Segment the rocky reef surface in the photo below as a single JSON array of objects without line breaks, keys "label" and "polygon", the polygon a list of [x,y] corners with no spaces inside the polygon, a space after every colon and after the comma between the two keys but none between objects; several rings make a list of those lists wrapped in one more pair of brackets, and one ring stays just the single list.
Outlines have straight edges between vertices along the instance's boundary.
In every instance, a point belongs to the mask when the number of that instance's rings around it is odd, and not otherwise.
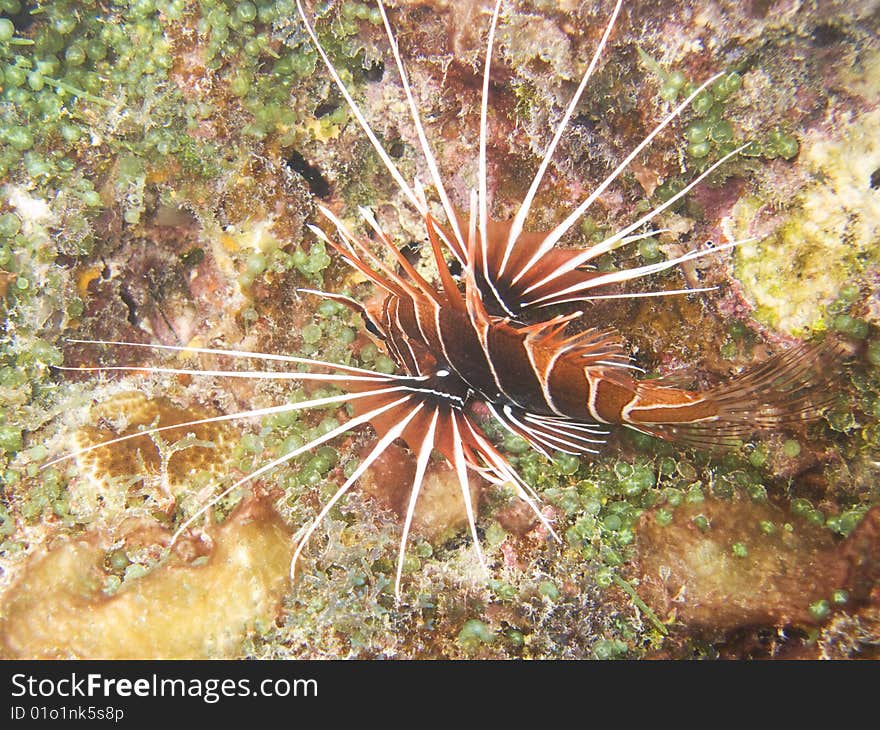
[{"label": "rocky reef surface", "polygon": [[[374,292],[305,226],[320,222],[319,202],[357,226],[357,206],[368,206],[416,265],[428,267],[423,226],[384,169],[308,41],[291,0],[0,0],[0,647],[4,657],[437,657],[504,658],[877,657],[880,643],[880,270],[880,2],[774,0],[625,3],[605,54],[560,144],[527,226],[542,231],[565,217],[692,88],[716,72],[724,74],[611,185],[563,245],[584,247],[662,203],[728,151],[749,145],[653,223],[662,233],[605,255],[597,264],[608,271],[667,259],[707,242],[752,241],[639,283],[640,290],[716,287],[693,295],[595,302],[585,315],[591,325],[618,328],[641,368],[708,385],[801,340],[834,335],[853,353],[833,376],[834,401],[821,421],[784,433],[763,435],[723,455],[692,451],[634,433],[616,431],[595,459],[539,457],[521,440],[486,424],[486,431],[539,493],[564,542],[556,545],[511,491],[472,481],[489,573],[481,573],[462,522],[457,482],[437,464],[407,553],[402,605],[394,601],[393,584],[402,508],[413,469],[404,450],[392,451],[330,515],[311,541],[292,584],[287,573],[296,535],[354,468],[374,434],[361,428],[230,493],[176,542],[171,537],[210,497],[270,460],[341,424],[349,414],[336,406],[215,424],[128,441],[46,466],[54,458],[135,430],[334,394],[333,387],[216,377],[57,370],[57,366],[280,367],[216,356],[150,350],[137,344],[224,348],[313,357],[390,372],[395,365],[347,308],[297,290],[306,287],[367,299]],[[489,183],[495,218],[512,217],[601,35],[614,2],[505,2],[501,12],[490,93]],[[448,192],[463,205],[475,183],[482,64],[490,2],[389,1],[389,14]],[[346,1],[311,5],[320,39],[390,155],[407,178],[429,179],[376,5]],[[83,344],[75,340],[125,341],[129,346]]]}]

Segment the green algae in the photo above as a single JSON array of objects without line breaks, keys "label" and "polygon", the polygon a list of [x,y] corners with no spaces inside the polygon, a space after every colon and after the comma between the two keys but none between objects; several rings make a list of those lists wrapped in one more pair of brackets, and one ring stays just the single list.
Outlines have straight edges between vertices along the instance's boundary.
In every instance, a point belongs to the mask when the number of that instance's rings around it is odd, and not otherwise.
[{"label": "green algae", "polygon": [[[683,136],[687,144],[686,152],[698,171],[706,168],[712,162],[742,146],[744,155],[769,160],[779,158],[790,160],[798,155],[799,144],[796,138],[779,126],[772,129],[761,139],[742,138],[734,124],[728,116],[732,113],[726,106],[737,103],[737,94],[743,86],[743,76],[736,69],[724,73],[694,98],[690,108],[694,118],[684,129]],[[658,94],[663,101],[673,103],[680,101],[679,97],[690,97],[699,86],[679,70],[667,71],[639,46],[638,51],[641,62],[660,80],[661,84]]]}]

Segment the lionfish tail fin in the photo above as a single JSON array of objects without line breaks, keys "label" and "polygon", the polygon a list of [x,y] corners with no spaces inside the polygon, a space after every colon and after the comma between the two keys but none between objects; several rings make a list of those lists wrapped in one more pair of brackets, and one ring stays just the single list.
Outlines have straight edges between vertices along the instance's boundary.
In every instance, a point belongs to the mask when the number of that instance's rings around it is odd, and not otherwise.
[{"label": "lionfish tail fin", "polygon": [[[664,439],[699,448],[722,450],[736,447],[756,433],[790,428],[819,419],[825,410],[837,400],[838,392],[828,387],[830,381],[840,369],[843,358],[851,353],[847,345],[837,340],[829,339],[819,344],[802,344],[780,353],[701,394],[698,419],[675,422],[630,424],[633,428]],[[653,387],[663,387],[663,379],[651,382]]]}]

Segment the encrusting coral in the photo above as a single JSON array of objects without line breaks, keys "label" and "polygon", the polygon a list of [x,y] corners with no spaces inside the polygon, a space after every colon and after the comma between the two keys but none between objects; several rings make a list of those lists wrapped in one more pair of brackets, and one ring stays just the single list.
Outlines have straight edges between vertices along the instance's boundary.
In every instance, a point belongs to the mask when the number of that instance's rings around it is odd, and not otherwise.
[{"label": "encrusting coral", "polygon": [[[144,575],[136,575],[122,547],[112,552],[104,569],[100,561],[108,552],[92,538],[70,538],[44,552],[32,555],[20,579],[7,592],[0,628],[0,653],[8,658],[54,658],[83,657],[113,659],[140,658],[216,658],[240,655],[246,634],[271,627],[287,585],[289,562],[292,552],[290,532],[265,499],[252,498],[240,506],[222,526],[208,532],[203,544],[178,544],[174,553]],[[122,539],[129,552],[141,541],[156,542],[170,535],[140,534],[137,525]],[[108,568],[111,576],[124,571],[124,581],[108,596]]]}]

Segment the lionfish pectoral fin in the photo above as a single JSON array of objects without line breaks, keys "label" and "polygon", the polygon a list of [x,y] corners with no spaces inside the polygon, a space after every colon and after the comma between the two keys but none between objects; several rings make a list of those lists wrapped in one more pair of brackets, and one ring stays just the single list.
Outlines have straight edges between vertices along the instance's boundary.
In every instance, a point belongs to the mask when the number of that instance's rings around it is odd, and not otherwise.
[{"label": "lionfish pectoral fin", "polygon": [[577,455],[592,453],[598,453],[598,447],[604,444],[606,432],[597,428],[595,424],[576,421],[561,417],[542,416],[508,405],[497,407],[492,404],[487,404],[493,416],[499,424],[512,433],[526,440],[532,448],[551,460],[554,451]]},{"label": "lionfish pectoral fin", "polygon": [[629,410],[626,426],[663,439],[710,450],[734,448],[756,433],[787,428],[817,420],[838,396],[828,385],[849,350],[843,343],[830,339],[817,345],[802,344],[778,354],[725,382],[702,393],[690,403],[677,406],[666,403],[651,407],[649,389],[675,390],[662,379],[640,382],[641,405]]},{"label": "lionfish pectoral fin", "polygon": [[[476,556],[483,571],[488,565],[481,549],[476,524],[476,506],[471,494],[470,472],[481,474],[498,483],[512,483],[552,538],[562,541],[538,506],[538,496],[464,412],[453,406],[437,403],[428,393],[412,392],[410,404],[404,408],[379,393],[357,403],[356,412],[364,411],[377,433],[393,433],[408,445],[417,460],[416,471],[407,505],[399,548],[395,581],[396,601],[401,602],[401,584],[406,546],[431,453],[436,450],[450,465],[458,481]],[[593,425],[570,422],[560,423],[566,419],[546,419],[521,412],[519,416],[525,419],[537,419],[523,428],[535,432],[544,432],[551,451],[565,450],[563,440],[580,453],[594,450],[589,446],[601,443],[604,432],[596,430]],[[410,410],[413,403],[420,403],[425,406],[415,414]],[[339,493],[348,488],[348,482]]]},{"label": "lionfish pectoral fin", "polygon": [[[472,435],[468,417],[458,409],[445,404],[437,404],[430,395],[416,392],[412,395],[414,402],[420,402],[424,407],[418,414],[410,415],[402,426],[399,411],[390,410],[379,413],[369,421],[378,434],[395,432],[417,457],[416,473],[408,503],[399,550],[395,588],[396,598],[400,601],[400,583],[403,567],[404,553],[418,498],[430,455],[435,449],[443,456],[456,474],[476,555],[482,568],[486,570],[486,561],[481,549],[476,524],[476,508],[471,495],[471,484],[468,472],[473,470],[473,451],[479,448]],[[358,406],[371,407],[376,404],[375,400]]]}]

